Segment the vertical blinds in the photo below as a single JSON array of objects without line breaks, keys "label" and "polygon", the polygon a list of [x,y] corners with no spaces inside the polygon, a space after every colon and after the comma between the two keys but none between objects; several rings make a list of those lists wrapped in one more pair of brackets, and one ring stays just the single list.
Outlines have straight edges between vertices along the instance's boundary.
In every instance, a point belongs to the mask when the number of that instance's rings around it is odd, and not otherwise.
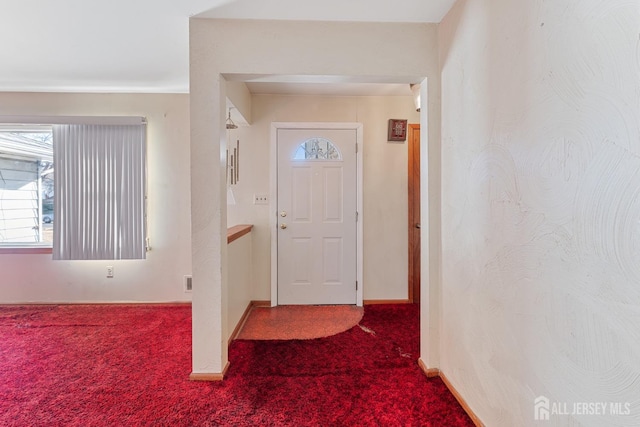
[{"label": "vertical blinds", "polygon": [[145,187],[146,125],[64,125],[53,125],[54,156],[55,228],[53,250],[53,258],[59,260],[138,259],[144,259],[146,255]]}]

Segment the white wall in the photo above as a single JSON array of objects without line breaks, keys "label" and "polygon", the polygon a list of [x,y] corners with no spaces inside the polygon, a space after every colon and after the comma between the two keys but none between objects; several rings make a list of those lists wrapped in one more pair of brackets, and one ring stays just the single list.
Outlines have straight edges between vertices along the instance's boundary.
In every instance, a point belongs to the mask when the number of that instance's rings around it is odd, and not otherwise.
[{"label": "white wall", "polygon": [[[128,261],[53,261],[51,255],[16,255],[0,254],[0,303],[41,302],[119,302],[140,301],[161,302],[190,300],[190,294],[183,293],[183,275],[191,273],[191,257],[189,173],[189,95],[12,93],[0,93],[0,115],[60,115],[145,116],[148,120],[148,223],[152,249],[145,260]],[[115,278],[106,279],[106,265],[114,266]]]},{"label": "white wall", "polygon": [[364,227],[364,299],[404,300],[408,298],[407,276],[408,272],[407,212],[407,142],[387,142],[387,123],[390,118],[408,119],[410,123],[419,123],[419,116],[415,109],[411,96],[370,96],[348,97],[311,96],[255,95],[252,104],[253,125],[230,132],[231,139],[240,138],[241,151],[240,180],[233,188],[236,205],[228,207],[228,224],[254,223],[255,254],[254,258],[253,299],[270,300],[270,251],[269,206],[253,205],[253,194],[269,194],[271,122],[359,122],[363,124],[363,189],[364,211],[362,215]]},{"label": "white wall", "polygon": [[233,106],[235,108],[230,108],[231,116],[232,119],[236,125],[243,123],[248,124],[252,123],[251,113],[251,94],[246,84],[240,81],[235,81],[233,82],[227,82],[227,86],[226,97]]},{"label": "white wall", "polygon": [[227,293],[228,315],[228,319],[223,336],[228,340],[241,319],[246,309],[254,298],[252,296],[252,260],[253,256],[252,243],[253,233],[251,232],[228,244],[228,264],[229,276]]},{"label": "white wall", "polygon": [[[252,75],[342,76],[356,81],[375,82],[414,82],[429,76],[429,121],[433,121],[428,130],[430,140],[439,140],[439,96],[440,88],[437,52],[436,26],[432,24],[385,24],[369,23],[257,21],[190,19],[190,78],[192,249],[194,282],[193,309],[193,374],[216,374],[221,372],[227,362],[226,344],[220,326],[227,315],[223,295],[227,280],[225,235],[227,222],[224,164],[222,154],[226,149],[226,137],[224,128],[226,85],[225,76]],[[408,54],[398,59],[399,48]],[[230,39],[234,43],[222,43]],[[212,187],[211,179],[217,180]]]},{"label": "white wall", "polygon": [[489,426],[534,426],[534,398],[543,394],[554,402],[566,402],[570,412],[574,402],[631,402],[632,415],[626,417],[553,415],[547,425],[640,426],[640,159],[640,75],[638,43],[640,12],[637,2],[621,0],[542,1],[460,0],[439,27],[442,76],[442,151],[443,301],[440,367],[477,414]]}]

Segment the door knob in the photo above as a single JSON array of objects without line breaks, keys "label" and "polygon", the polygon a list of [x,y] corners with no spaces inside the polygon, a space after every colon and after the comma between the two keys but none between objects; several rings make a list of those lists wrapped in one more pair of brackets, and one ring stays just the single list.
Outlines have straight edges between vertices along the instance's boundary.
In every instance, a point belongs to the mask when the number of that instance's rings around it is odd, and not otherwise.
[{"label": "door knob", "polygon": [[287,215],[286,211],[281,211],[280,214],[281,217],[286,217]]},{"label": "door knob", "polygon": [[416,223],[415,228],[420,229],[421,228],[421,224],[420,223]]},{"label": "door knob", "polygon": [[285,229],[287,228],[287,225],[283,223],[281,225],[280,223],[280,228],[284,230]]}]

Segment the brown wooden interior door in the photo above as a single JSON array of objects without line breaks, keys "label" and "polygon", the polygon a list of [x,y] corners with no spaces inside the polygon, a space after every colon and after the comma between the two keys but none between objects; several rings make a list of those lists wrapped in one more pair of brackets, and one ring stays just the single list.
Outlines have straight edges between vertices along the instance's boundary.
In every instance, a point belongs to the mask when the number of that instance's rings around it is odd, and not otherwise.
[{"label": "brown wooden interior door", "polygon": [[409,262],[408,285],[408,293],[410,302],[420,303],[420,255],[421,251],[420,228],[420,132],[420,124],[409,124],[408,129],[408,240],[409,244],[408,253]]}]

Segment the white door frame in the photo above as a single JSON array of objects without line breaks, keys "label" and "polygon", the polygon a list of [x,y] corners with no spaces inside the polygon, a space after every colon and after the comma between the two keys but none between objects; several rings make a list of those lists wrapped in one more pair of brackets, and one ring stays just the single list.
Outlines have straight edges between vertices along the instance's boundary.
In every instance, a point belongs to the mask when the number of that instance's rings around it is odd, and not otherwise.
[{"label": "white door frame", "polygon": [[362,195],[363,171],[363,127],[362,123],[344,122],[272,122],[271,127],[270,152],[270,186],[269,207],[270,217],[269,221],[271,236],[271,306],[277,306],[278,255],[277,234],[277,174],[278,170],[277,163],[277,129],[345,129],[356,130],[357,153],[356,157],[357,167],[357,205],[358,219],[356,233],[357,254],[356,259],[356,279],[358,284],[356,294],[356,306],[363,306],[363,199]]}]

